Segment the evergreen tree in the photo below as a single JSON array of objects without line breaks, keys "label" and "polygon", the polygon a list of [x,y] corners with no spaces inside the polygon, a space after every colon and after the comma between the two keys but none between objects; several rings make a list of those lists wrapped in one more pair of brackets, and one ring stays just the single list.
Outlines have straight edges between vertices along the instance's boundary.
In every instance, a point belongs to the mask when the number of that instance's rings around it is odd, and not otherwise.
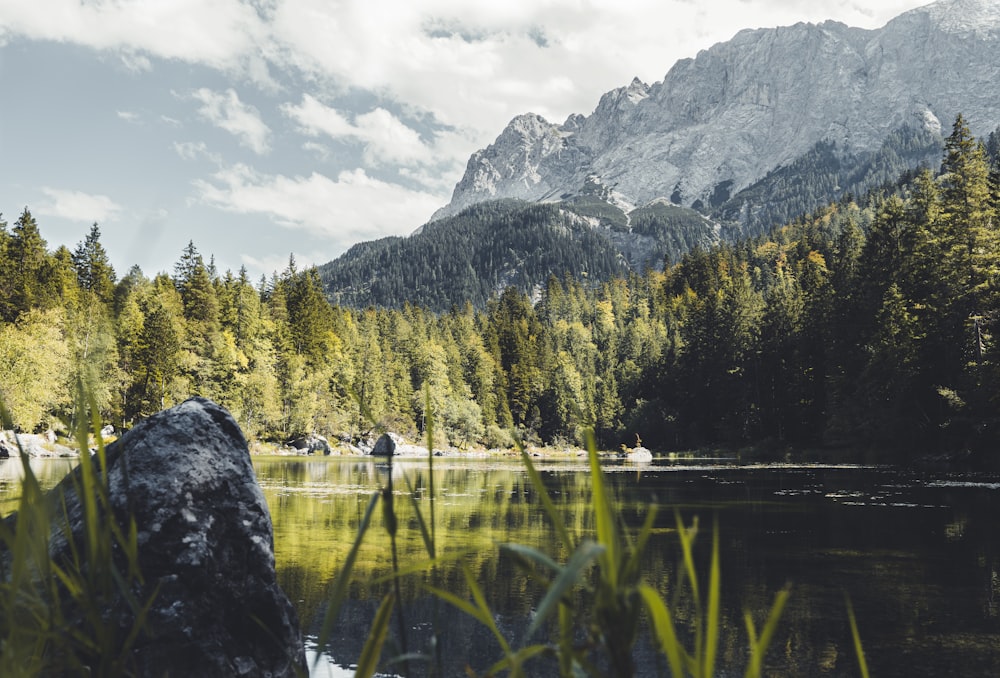
[{"label": "evergreen tree", "polygon": [[10,236],[6,241],[2,271],[7,281],[5,285],[4,298],[0,300],[0,316],[9,323],[32,308],[46,304],[46,293],[49,280],[49,265],[45,242],[42,238],[35,220],[26,207],[12,228]]},{"label": "evergreen tree", "polygon": [[81,288],[94,294],[101,302],[106,304],[112,301],[115,285],[116,276],[107,254],[100,240],[100,231],[95,221],[84,241],[78,244],[72,255],[72,261]]}]

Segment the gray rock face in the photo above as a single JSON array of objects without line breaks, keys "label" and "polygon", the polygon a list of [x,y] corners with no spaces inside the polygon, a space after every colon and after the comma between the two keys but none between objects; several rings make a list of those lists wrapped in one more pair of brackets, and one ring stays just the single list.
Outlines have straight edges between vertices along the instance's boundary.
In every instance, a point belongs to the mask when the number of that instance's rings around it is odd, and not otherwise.
[{"label": "gray rock face", "polygon": [[41,434],[17,434],[13,431],[0,431],[0,458],[19,457],[22,451],[29,457],[45,458],[62,457],[78,457],[78,452],[71,448],[56,443],[56,434],[51,431]]},{"label": "gray rock face", "polygon": [[305,454],[321,453],[328,456],[332,453],[332,449],[327,439],[323,436],[314,433],[309,435],[294,439],[289,441],[288,445],[293,448]]},{"label": "gray rock face", "polygon": [[613,201],[623,207],[644,205],[664,196],[688,206],[698,200],[707,201],[717,186],[731,180],[734,193],[807,152],[819,141],[834,141],[842,153],[858,153],[877,149],[888,134],[904,125],[948,133],[956,114],[963,113],[977,136],[993,130],[1000,122],[1000,99],[995,95],[1000,76],[1000,5],[993,0],[941,0],[901,15],[881,29],[870,31],[830,22],[740,32],[734,38],[674,64],[661,83],[648,86],[639,81],[604,94],[591,116],[573,115],[561,126],[531,114],[516,117],[492,145],[472,156],[449,204],[434,215],[435,219],[453,215],[470,205],[489,199],[512,198],[543,202],[577,194],[594,179],[613,189]]},{"label": "gray rock face", "polygon": [[377,440],[371,452],[371,456],[383,456],[390,457],[394,455],[398,444],[402,442],[401,438],[395,434],[389,433],[383,433]]},{"label": "gray rock face", "polygon": [[[305,669],[305,658],[296,612],[276,582],[272,527],[268,507],[255,477],[243,433],[226,410],[205,399],[193,399],[142,422],[107,448],[112,505],[120,522],[131,511],[138,526],[139,564],[146,584],[137,599],[144,600],[159,586],[148,620],[148,637],[140,637],[131,655],[139,676],[296,676],[296,668]],[[81,528],[81,506],[68,477],[61,486],[67,494],[68,515],[75,535]],[[112,610],[109,617],[127,615],[127,611]],[[52,549],[66,548],[57,538]]]}]

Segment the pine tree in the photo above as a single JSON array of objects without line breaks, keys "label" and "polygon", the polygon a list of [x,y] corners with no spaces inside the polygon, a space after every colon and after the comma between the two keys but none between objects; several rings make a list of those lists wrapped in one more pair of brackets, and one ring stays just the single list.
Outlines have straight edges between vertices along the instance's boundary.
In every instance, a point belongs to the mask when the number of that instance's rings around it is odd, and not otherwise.
[{"label": "pine tree", "polygon": [[2,270],[4,277],[8,279],[3,299],[0,299],[0,314],[4,320],[10,322],[34,307],[43,305],[46,300],[46,291],[49,281],[49,267],[45,240],[41,237],[36,221],[26,207],[13,227],[5,249]]},{"label": "pine tree", "polygon": [[100,241],[100,231],[95,221],[84,241],[78,244],[72,255],[72,262],[77,274],[80,287],[94,294],[101,302],[106,304],[112,301],[116,278],[114,269],[104,248]]}]

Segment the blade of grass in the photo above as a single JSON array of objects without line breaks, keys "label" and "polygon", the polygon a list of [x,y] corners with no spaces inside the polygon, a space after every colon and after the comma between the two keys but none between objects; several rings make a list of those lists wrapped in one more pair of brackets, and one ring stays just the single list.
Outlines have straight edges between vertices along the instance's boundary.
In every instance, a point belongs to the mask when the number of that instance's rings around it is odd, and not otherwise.
[{"label": "blade of grass", "polygon": [[493,618],[488,609],[484,610],[451,592],[424,584],[423,588],[437,597],[464,612],[488,628],[497,640],[506,655],[510,653],[510,646],[497,627]]},{"label": "blade of grass", "polygon": [[717,653],[719,628],[721,573],[719,558],[719,531],[717,520],[713,532],[713,542],[709,581],[708,608],[704,622],[705,626],[705,646],[703,660],[704,671],[703,676],[710,677],[714,675],[714,669]]},{"label": "blade of grass", "polygon": [[666,655],[671,674],[676,677],[684,676],[684,668],[689,662],[686,650],[680,644],[669,608],[665,604],[658,591],[646,584],[641,584],[638,589],[652,622],[661,651]]},{"label": "blade of grass", "polygon": [[559,572],[563,568],[546,554],[526,545],[514,543],[499,544],[499,549],[517,557],[522,558],[546,568],[555,573]]},{"label": "blade of grass", "polygon": [[371,678],[377,668],[383,645],[388,633],[392,610],[394,605],[394,594],[386,595],[379,607],[361,654],[355,674],[355,678]]},{"label": "blade of grass", "polygon": [[511,676],[524,675],[522,666],[528,660],[539,655],[551,650],[550,646],[539,644],[527,646],[508,656],[499,661],[488,669],[486,673],[487,676],[493,676],[504,670],[510,670]]},{"label": "blade of grass", "polygon": [[472,550],[465,550],[448,553],[440,556],[434,559],[430,559],[417,562],[399,568],[398,572],[391,572],[371,580],[373,584],[381,584],[405,577],[414,574],[423,573],[437,565],[441,565],[460,560],[470,555],[474,555],[479,552]]},{"label": "blade of grass", "polygon": [[745,614],[745,620],[750,642],[751,655],[750,662],[745,673],[745,678],[760,678],[766,652],[772,640],[784,608],[790,593],[790,587],[786,586],[776,596],[758,639],[752,618],[748,610]]},{"label": "blade of grass", "polygon": [[849,622],[851,629],[855,652],[858,662],[860,671],[862,678],[869,678],[869,672],[856,619],[851,600],[847,597],[846,602]]},{"label": "blade of grass", "polygon": [[434,414],[431,407],[430,390],[429,384],[425,382],[424,394],[428,449],[428,466],[430,513],[430,536],[432,551],[431,555],[434,555],[433,550],[436,540],[435,507],[434,476],[433,462],[434,458],[433,431],[434,433]]},{"label": "blade of grass", "polygon": [[683,523],[679,512],[675,514],[679,539],[682,549],[684,569],[692,589],[692,593],[693,597],[696,601],[700,601],[700,596],[697,575],[697,571],[694,564],[692,547],[693,541],[697,533],[697,517],[691,528],[686,528]]},{"label": "blade of grass", "polygon": [[432,561],[435,557],[435,544],[424,519],[416,498],[414,489],[409,477],[404,474],[404,480],[406,483],[409,494],[410,502],[413,508],[425,547],[425,548]]},{"label": "blade of grass", "polygon": [[648,507],[644,523],[634,544],[631,544],[629,548],[629,556],[623,568],[622,576],[625,581],[634,581],[638,575],[641,557],[645,551],[648,541],[652,533],[652,529],[655,523],[657,512],[657,505],[653,503]]},{"label": "blade of grass", "polygon": [[515,437],[515,441],[532,485],[541,501],[546,514],[551,522],[561,543],[568,552],[574,550],[575,544],[564,524],[561,515],[556,509],[540,476],[520,440]]},{"label": "blade of grass", "polygon": [[577,583],[583,570],[590,566],[594,560],[604,553],[606,549],[604,545],[588,541],[584,541],[579,547],[565,567],[560,569],[559,574],[549,587],[544,598],[538,606],[532,622],[529,626],[525,638],[530,638],[533,634],[548,618],[555,610],[563,595]]},{"label": "blade of grass", "polygon": [[588,429],[585,434],[591,473],[593,511],[597,530],[597,542],[605,547],[605,551],[601,558],[601,575],[607,582],[618,582],[619,563],[618,558],[618,539],[613,509],[605,488],[603,475],[598,456],[596,442],[592,431]]},{"label": "blade of grass", "polygon": [[[363,538],[369,527],[372,515],[381,493],[375,492],[371,497],[358,529],[355,539],[342,567],[338,573],[328,604],[321,631],[318,640],[318,649],[321,651],[325,649],[340,609],[346,597],[351,575]],[[315,660],[318,662],[320,657],[319,651]]]}]

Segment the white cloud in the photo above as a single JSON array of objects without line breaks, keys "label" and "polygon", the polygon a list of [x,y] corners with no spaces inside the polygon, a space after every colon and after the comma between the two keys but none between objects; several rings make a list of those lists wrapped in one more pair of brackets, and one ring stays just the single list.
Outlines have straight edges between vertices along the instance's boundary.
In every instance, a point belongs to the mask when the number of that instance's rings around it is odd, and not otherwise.
[{"label": "white cloud", "polygon": [[428,219],[435,209],[443,205],[442,196],[413,191],[401,186],[374,179],[360,169],[342,172],[334,179],[315,172],[307,176],[265,175],[241,164],[221,170],[214,174],[211,181],[199,180],[194,183],[201,202],[234,213],[267,215],[278,224],[293,229],[301,229],[328,240],[340,251],[359,241],[391,235],[408,234]]},{"label": "white cloud", "polygon": [[206,142],[173,142],[172,147],[178,156],[186,160],[191,160],[206,159],[217,164],[221,164],[222,160],[220,155],[209,150]]},{"label": "white cloud", "polygon": [[269,141],[271,130],[262,120],[258,111],[254,106],[241,102],[235,90],[229,89],[223,93],[214,92],[206,88],[201,88],[192,93],[192,98],[201,102],[200,115],[213,124],[237,137],[242,145],[249,148],[259,155],[265,154],[270,150]]},{"label": "white cloud", "polygon": [[308,141],[302,144],[302,149],[315,154],[320,159],[324,161],[328,160],[330,156],[330,149],[323,144],[312,141]]},{"label": "white cloud", "polygon": [[252,64],[268,41],[268,29],[253,3],[236,0],[180,0],[158,1],[134,0],[96,0],[88,2],[77,0],[4,0],[0,5],[0,34],[24,35],[30,38],[80,44],[97,49],[121,52],[123,63],[130,68],[144,70],[149,64],[143,55],[203,64],[223,70],[239,70],[251,77],[255,74]]},{"label": "white cloud", "polygon": [[130,111],[116,111],[117,117],[122,120],[129,123],[138,123],[140,118],[140,117],[137,113]]},{"label": "white cloud", "polygon": [[432,148],[425,143],[417,132],[384,108],[379,107],[369,112],[355,116],[353,123],[340,112],[323,104],[309,94],[304,94],[301,105],[284,104],[281,108],[282,112],[297,123],[303,133],[313,136],[326,135],[334,139],[345,139],[357,141],[363,144],[366,163],[373,166],[385,164],[410,166],[435,162],[435,157]]},{"label": "white cloud", "polygon": [[125,49],[119,55],[122,63],[126,69],[134,73],[142,73],[152,71],[152,61],[145,55],[140,53],[136,53],[131,50]]},{"label": "white cloud", "polygon": [[107,196],[89,194],[79,191],[56,189],[49,187],[42,187],[42,192],[52,201],[39,207],[36,211],[41,215],[58,217],[80,222],[99,222],[116,219],[117,215],[122,211],[122,207]]}]

